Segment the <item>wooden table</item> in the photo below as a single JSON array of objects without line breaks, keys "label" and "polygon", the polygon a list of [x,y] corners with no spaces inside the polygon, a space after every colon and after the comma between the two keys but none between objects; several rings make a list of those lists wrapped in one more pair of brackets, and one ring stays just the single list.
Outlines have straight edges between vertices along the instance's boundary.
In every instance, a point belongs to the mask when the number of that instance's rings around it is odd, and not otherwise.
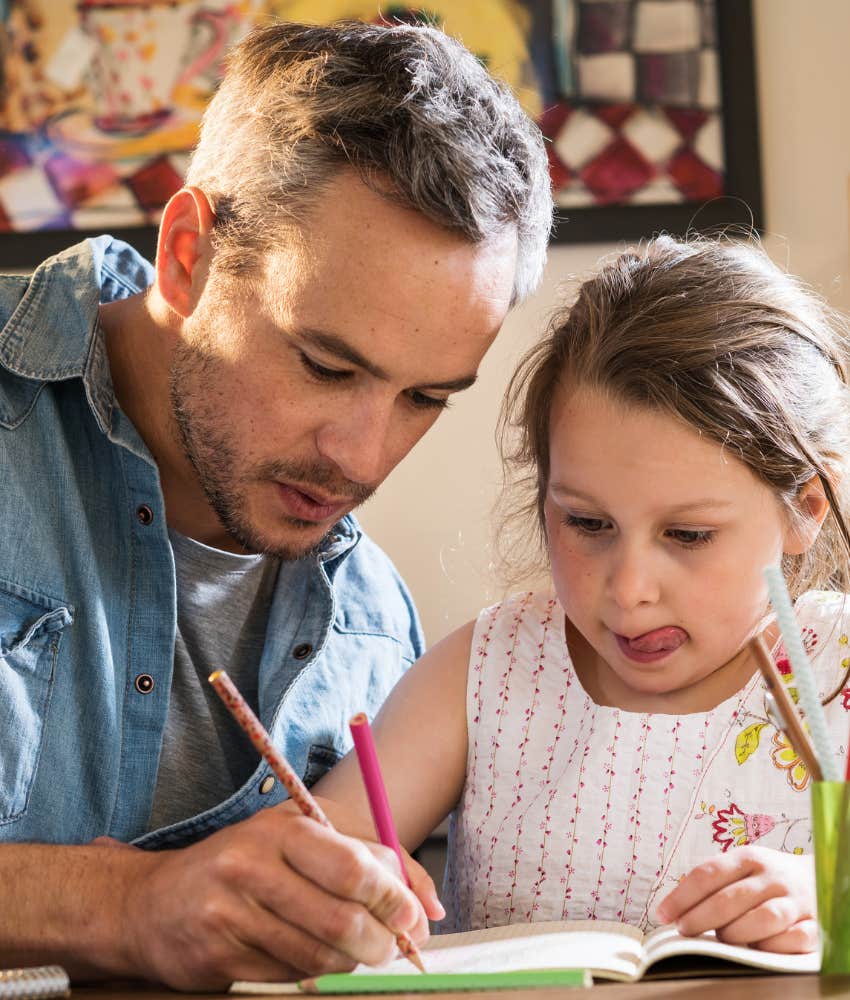
[{"label": "wooden table", "polygon": [[[422,1000],[544,1000],[590,999],[593,992],[598,995],[591,1000],[645,1000],[656,997],[666,1000],[779,1000],[806,1000],[823,997],[850,997],[850,977],[821,978],[814,975],[778,975],[774,976],[745,976],[652,981],[633,984],[600,983],[587,990],[540,989],[536,990],[498,991],[486,993],[435,993],[406,995]],[[71,1000],[173,1000],[180,995],[163,988],[130,983],[113,983],[94,986],[73,987]],[[233,994],[190,994],[198,1000],[234,1000]],[[379,1000],[386,995],[372,995],[372,1000]]]}]

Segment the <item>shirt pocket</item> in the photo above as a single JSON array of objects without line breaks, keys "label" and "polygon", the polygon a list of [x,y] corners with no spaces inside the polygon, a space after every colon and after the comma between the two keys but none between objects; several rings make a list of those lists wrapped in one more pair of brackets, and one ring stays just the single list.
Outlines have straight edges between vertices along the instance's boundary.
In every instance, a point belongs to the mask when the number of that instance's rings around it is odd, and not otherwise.
[{"label": "shirt pocket", "polygon": [[0,580],[0,823],[12,821],[25,812],[44,737],[45,720],[52,690],[55,666],[63,631],[73,620],[71,609],[60,602]]},{"label": "shirt pocket", "polygon": [[313,785],[337,764],[343,755],[335,747],[318,744],[312,744],[309,750],[306,769],[302,779],[304,784],[309,788]]}]

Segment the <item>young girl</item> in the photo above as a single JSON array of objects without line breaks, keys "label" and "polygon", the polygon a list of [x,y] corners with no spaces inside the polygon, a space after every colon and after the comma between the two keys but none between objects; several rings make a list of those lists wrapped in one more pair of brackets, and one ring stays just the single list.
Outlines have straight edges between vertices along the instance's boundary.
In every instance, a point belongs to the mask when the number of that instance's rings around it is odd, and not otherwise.
[{"label": "young girl", "polygon": [[[456,930],[534,920],[600,918],[648,926],[673,921],[686,935],[714,929],[723,940],[779,951],[806,951],[817,947],[809,796],[810,776],[765,708],[765,690],[747,642],[762,634],[794,695],[794,682],[768,602],[762,569],[781,561],[818,680],[836,752],[844,759],[850,722],[850,603],[845,607],[850,541],[842,502],[850,444],[850,394],[842,328],[824,305],[753,247],[711,240],[683,243],[660,237],[636,253],[622,254],[580,288],[576,303],[554,319],[548,336],[527,356],[511,384],[502,425],[520,432],[508,464],[527,491],[514,510],[535,527],[548,559],[554,593],[521,593],[492,607],[429,651],[401,681],[373,725],[401,842],[411,850],[451,811],[445,929]],[[339,829],[374,839],[355,759],[350,756],[316,787]],[[411,867],[414,886],[431,917],[440,911],[427,880]],[[530,550],[516,542],[514,560]]]}]

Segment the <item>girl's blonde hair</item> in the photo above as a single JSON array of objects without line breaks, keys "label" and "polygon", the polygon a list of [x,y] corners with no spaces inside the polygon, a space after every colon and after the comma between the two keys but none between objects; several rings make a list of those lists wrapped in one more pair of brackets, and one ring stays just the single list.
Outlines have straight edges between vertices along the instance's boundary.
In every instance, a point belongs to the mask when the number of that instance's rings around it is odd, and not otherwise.
[{"label": "girl's blonde hair", "polygon": [[[783,568],[793,597],[809,589],[850,590],[850,537],[847,500],[850,445],[850,401],[847,331],[839,316],[801,282],[779,269],[757,245],[724,239],[693,238],[684,242],[661,236],[633,251],[620,254],[580,287],[574,303],[555,314],[545,338],[527,353],[510,382],[499,424],[506,479],[503,528],[518,530],[504,532],[498,549],[510,580],[522,579],[545,558],[544,502],[549,476],[549,420],[555,388],[564,381],[605,392],[616,400],[670,414],[734,454],[771,488],[790,517],[801,517],[795,502],[802,488],[815,476],[821,481],[831,509],[812,549],[802,556],[786,556]],[[534,552],[534,567],[516,554]]]}]

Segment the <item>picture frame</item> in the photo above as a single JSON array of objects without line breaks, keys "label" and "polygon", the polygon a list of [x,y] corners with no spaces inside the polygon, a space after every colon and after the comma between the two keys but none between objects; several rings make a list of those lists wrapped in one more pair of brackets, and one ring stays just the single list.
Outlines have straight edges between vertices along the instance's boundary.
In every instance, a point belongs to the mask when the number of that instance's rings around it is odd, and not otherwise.
[{"label": "picture frame", "polygon": [[676,203],[640,204],[629,201],[573,207],[558,206],[552,240],[557,243],[629,242],[663,232],[679,236],[692,232],[715,233],[726,230],[743,235],[763,232],[764,224],[752,12],[750,0],[712,0],[715,18],[720,101],[719,114],[723,146],[722,189],[704,199],[686,199]]},{"label": "picture frame", "polygon": [[[2,83],[5,104],[0,129],[0,268],[26,269],[83,238],[105,231],[130,243],[150,260],[155,256],[159,212],[170,194],[179,187],[205,103],[214,92],[224,51],[255,24],[269,17],[328,20],[343,16],[403,18],[425,15],[460,37],[497,74],[510,84],[545,133],[554,169],[563,140],[551,122],[564,122],[566,101],[589,121],[594,114],[604,119],[593,140],[605,144],[604,126],[619,142],[642,113],[662,122],[665,108],[565,97],[556,78],[557,18],[629,8],[633,28],[636,8],[643,2],[658,8],[697,7],[715,19],[723,161],[712,197],[678,200],[651,203],[652,174],[663,175],[662,165],[644,163],[647,187],[622,199],[604,190],[593,205],[559,194],[553,243],[631,241],[661,231],[679,234],[731,226],[759,231],[763,226],[751,0],[465,0],[461,3],[403,5],[362,0],[244,0],[239,6],[224,0],[108,4],[103,0],[0,0],[5,32]],[[116,111],[96,82],[108,72],[125,74],[128,60],[117,67],[97,39],[124,27],[134,29],[133,13],[154,10],[161,39],[157,77],[170,82],[158,95],[165,108],[162,114],[148,106]],[[110,181],[122,197],[132,221],[102,202]],[[14,214],[24,198],[31,198],[37,226]],[[165,11],[190,11],[193,37],[185,17],[178,30]],[[586,160],[570,164],[575,179],[589,172]],[[603,149],[606,171],[611,172],[611,159]],[[571,43],[582,43],[581,24]]]}]

